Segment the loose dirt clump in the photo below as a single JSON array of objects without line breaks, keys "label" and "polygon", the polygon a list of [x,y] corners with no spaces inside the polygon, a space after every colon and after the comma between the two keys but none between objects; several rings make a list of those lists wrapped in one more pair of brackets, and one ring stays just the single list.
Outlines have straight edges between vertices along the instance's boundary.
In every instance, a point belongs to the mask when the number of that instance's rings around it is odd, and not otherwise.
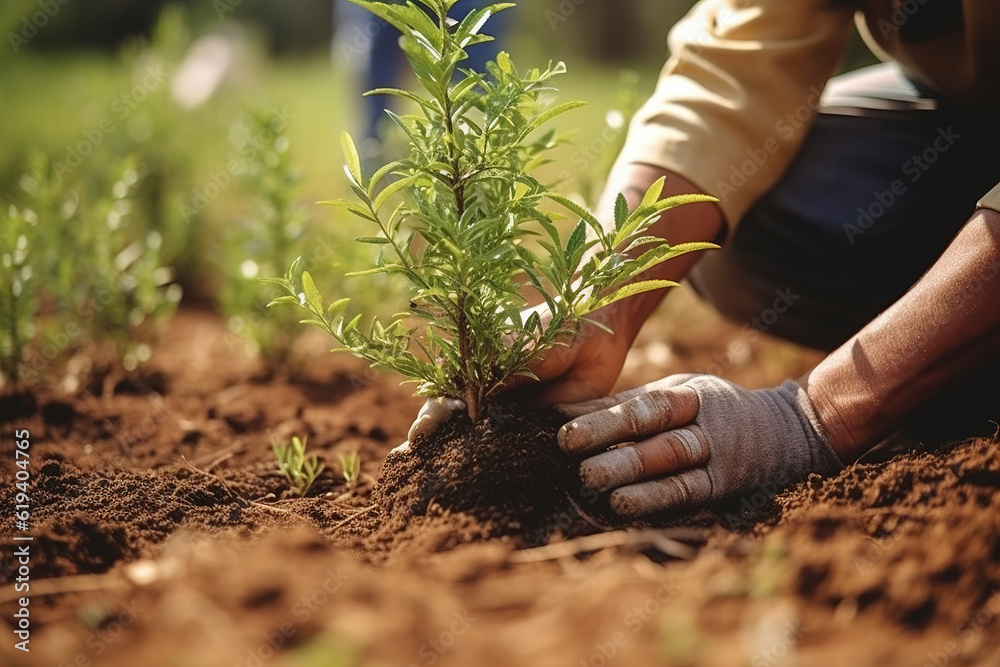
[{"label": "loose dirt clump", "polygon": [[378,508],[359,529],[372,531],[368,542],[373,549],[393,550],[414,539],[414,533],[427,533],[430,524],[436,525],[438,542],[433,551],[480,539],[508,538],[516,548],[544,545],[556,534],[566,537],[593,532],[594,527],[585,520],[581,505],[596,500],[596,493],[586,499],[577,473],[580,459],[561,452],[555,438],[566,418],[555,410],[529,410],[513,405],[491,408],[485,419],[473,425],[465,414],[456,415],[434,434],[417,439],[407,451],[388,455],[371,498]]}]

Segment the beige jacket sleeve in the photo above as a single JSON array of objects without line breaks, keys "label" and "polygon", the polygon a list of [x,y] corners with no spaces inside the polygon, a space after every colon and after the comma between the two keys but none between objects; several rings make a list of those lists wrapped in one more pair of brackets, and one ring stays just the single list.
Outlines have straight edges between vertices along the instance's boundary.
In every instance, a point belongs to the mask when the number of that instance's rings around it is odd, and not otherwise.
[{"label": "beige jacket sleeve", "polygon": [[619,164],[644,163],[676,172],[717,198],[731,229],[738,223],[751,205],[777,181],[797,152],[814,117],[822,88],[837,66],[847,42],[852,23],[852,9],[831,8],[831,0],[702,0],[669,33],[670,54],[653,95],[634,117]]},{"label": "beige jacket sleeve", "polygon": [[977,208],[988,208],[998,212],[1000,212],[1000,184],[999,184],[993,188],[977,203]]}]

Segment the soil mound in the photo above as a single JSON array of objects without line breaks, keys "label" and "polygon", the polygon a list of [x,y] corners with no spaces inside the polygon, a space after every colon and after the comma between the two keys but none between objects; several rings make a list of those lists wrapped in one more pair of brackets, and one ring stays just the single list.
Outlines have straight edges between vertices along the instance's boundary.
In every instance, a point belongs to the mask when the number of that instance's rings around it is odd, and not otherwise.
[{"label": "soil mound", "polygon": [[474,425],[465,414],[455,416],[435,433],[414,442],[408,451],[389,454],[382,467],[381,477],[371,496],[378,509],[358,529],[371,531],[370,548],[390,551],[415,538],[414,533],[437,533],[437,544],[430,545],[433,552],[477,539],[508,538],[517,548],[544,545],[557,533],[568,537],[594,531],[581,507],[596,503],[598,494],[586,494],[577,474],[580,459],[561,452],[555,438],[566,418],[555,410],[528,410],[515,406],[493,408],[484,420]]}]

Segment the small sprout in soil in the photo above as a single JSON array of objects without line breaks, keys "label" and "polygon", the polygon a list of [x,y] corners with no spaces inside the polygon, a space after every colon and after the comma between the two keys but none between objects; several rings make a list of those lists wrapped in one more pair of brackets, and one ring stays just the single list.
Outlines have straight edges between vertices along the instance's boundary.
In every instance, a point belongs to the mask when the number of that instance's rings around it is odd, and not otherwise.
[{"label": "small sprout in soil", "polygon": [[[493,39],[481,31],[490,16],[513,5],[504,2],[473,10],[461,20],[448,15],[456,0],[424,0],[402,4],[352,0],[402,32],[399,43],[421,90],[379,89],[367,94],[400,96],[415,104],[416,114],[403,116],[387,112],[410,140],[409,156],[364,174],[356,144],[346,132],[342,136],[347,178],[355,198],[326,202],[363,220],[372,231],[355,240],[380,249],[374,268],[354,274],[401,276],[410,283],[409,307],[386,324],[374,317],[370,326],[361,325],[362,315],[348,316],[348,297],[326,302],[301,261],[296,261],[283,279],[271,279],[287,293],[271,302],[301,306],[310,314],[304,321],[321,327],[347,350],[379,367],[392,369],[418,383],[417,395],[463,399],[473,422],[478,422],[514,378],[534,378],[529,365],[557,346],[569,343],[592,312],[635,294],[675,286],[670,280],[643,280],[649,270],[672,257],[716,246],[709,243],[672,244],[647,232],[664,211],[682,204],[715,200],[699,194],[661,199],[663,179],[654,184],[631,212],[623,195],[618,197],[612,224],[603,225],[591,211],[549,188],[536,173],[562,138],[546,124],[583,103],[547,104],[554,78],[566,71],[562,62],[521,72],[503,52],[481,72],[460,68],[469,46]],[[553,201],[573,214],[568,235],[556,226],[562,216],[542,208]],[[548,308],[544,313],[524,309],[536,301]]]},{"label": "small sprout in soil", "polygon": [[340,453],[338,456],[341,467],[341,473],[345,481],[349,487],[353,487],[357,482],[360,476],[361,470],[361,458],[358,452],[352,452],[346,455]]},{"label": "small sprout in soil", "polygon": [[300,496],[305,497],[314,482],[324,469],[324,465],[315,454],[306,455],[306,441],[294,435],[290,445],[280,443],[276,441],[272,443],[272,452],[279,472],[284,473],[290,480],[294,489]]}]

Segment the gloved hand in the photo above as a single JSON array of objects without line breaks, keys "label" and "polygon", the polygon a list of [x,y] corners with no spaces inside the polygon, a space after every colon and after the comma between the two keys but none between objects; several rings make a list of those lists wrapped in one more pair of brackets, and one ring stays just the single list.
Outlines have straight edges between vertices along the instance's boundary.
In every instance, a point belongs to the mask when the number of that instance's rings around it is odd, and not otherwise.
[{"label": "gloved hand", "polygon": [[672,376],[617,395],[583,403],[557,406],[575,419],[562,427],[558,437],[562,450],[576,454],[603,451],[583,461],[579,471],[586,487],[597,492],[611,489],[610,502],[613,511],[630,516],[709,502],[763,488],[779,489],[805,478],[811,472],[829,475],[844,467],[822,434],[822,428],[805,389],[791,379],[777,388],[751,391],[715,376]]},{"label": "gloved hand", "polygon": [[431,398],[426,401],[419,411],[408,432],[407,440],[393,449],[390,453],[402,453],[409,450],[410,443],[418,437],[429,435],[450,418],[455,412],[465,410],[465,404],[462,400],[447,398]]}]

